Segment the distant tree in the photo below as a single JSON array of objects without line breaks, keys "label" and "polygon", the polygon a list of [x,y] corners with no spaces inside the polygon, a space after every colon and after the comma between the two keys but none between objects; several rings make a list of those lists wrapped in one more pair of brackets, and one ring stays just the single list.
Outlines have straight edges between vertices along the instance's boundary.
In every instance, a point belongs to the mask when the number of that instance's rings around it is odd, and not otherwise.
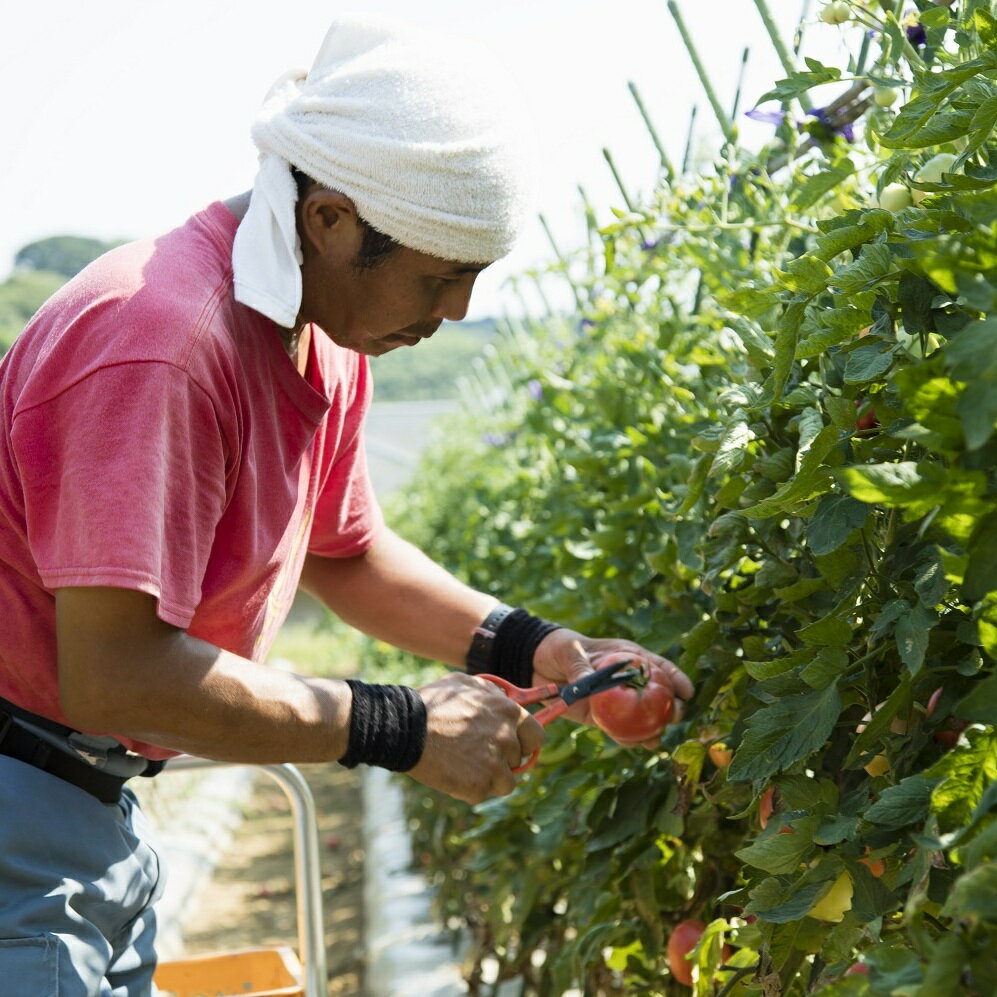
[{"label": "distant tree", "polygon": [[63,235],[46,238],[27,244],[17,252],[14,263],[16,268],[57,273],[68,279],[74,276],[91,262],[108,250],[120,242],[109,242],[90,237]]},{"label": "distant tree", "polygon": [[44,271],[33,272],[29,270],[16,271],[7,281],[0,283],[0,355],[6,352],[29,319],[48,297],[52,295],[66,280],[61,274]]}]

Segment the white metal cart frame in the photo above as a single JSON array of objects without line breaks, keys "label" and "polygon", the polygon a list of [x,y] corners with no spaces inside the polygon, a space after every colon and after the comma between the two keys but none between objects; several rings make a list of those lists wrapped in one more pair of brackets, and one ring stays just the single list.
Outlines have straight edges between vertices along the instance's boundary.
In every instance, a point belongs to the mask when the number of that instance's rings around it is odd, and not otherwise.
[{"label": "white metal cart frame", "polygon": [[[313,795],[301,772],[292,764],[269,764],[251,767],[265,771],[282,789],[290,804],[293,823],[296,910],[299,957],[302,965],[304,997],[327,997],[328,987],[321,887],[321,872],[317,825],[317,813]],[[169,761],[164,771],[186,771],[234,764],[183,755]]]}]

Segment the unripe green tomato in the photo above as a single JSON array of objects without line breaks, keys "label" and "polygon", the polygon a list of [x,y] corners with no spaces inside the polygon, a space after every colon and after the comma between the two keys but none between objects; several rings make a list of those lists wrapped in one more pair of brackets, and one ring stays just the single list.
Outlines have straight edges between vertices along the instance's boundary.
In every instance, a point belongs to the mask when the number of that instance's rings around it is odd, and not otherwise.
[{"label": "unripe green tomato", "polygon": [[851,12],[848,4],[842,0],[833,0],[824,6],[820,13],[820,19],[824,22],[830,24],[840,24],[850,20]]},{"label": "unripe green tomato", "polygon": [[873,88],[873,100],[877,106],[885,108],[892,106],[898,98],[899,94],[898,88],[878,85]]},{"label": "unripe green tomato", "polygon": [[894,183],[885,187],[878,199],[878,206],[895,213],[911,205],[912,201],[910,190],[902,184]]},{"label": "unripe green tomato", "polygon": [[[915,177],[916,181],[928,183],[939,183],[942,179],[942,174],[950,170],[957,157],[951,153],[939,153],[922,165]],[[914,189],[912,195],[914,203],[918,204],[927,196],[927,192]]]}]

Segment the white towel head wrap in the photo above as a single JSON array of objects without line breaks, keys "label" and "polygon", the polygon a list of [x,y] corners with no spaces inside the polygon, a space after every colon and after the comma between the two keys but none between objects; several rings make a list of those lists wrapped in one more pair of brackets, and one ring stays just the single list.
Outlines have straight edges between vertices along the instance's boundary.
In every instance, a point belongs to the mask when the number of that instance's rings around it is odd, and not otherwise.
[{"label": "white towel head wrap", "polygon": [[527,207],[529,166],[525,114],[492,57],[465,41],[364,14],[334,21],[309,73],[287,73],[271,91],[251,132],[261,157],[248,210],[238,229],[233,250],[236,299],[289,328],[296,322],[301,300],[301,251],[296,229],[297,188],[290,171],[291,164],[324,186],[348,195],[363,220],[406,247],[450,261],[487,264],[509,253]]}]

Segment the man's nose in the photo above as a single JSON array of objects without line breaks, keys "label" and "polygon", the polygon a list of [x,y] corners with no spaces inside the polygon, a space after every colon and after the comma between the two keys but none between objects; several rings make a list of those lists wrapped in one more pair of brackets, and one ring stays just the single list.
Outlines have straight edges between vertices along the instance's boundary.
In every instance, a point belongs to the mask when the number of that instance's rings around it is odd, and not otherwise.
[{"label": "man's nose", "polygon": [[469,275],[468,278],[449,282],[444,287],[437,298],[432,314],[436,318],[455,322],[463,320],[466,316],[469,306],[474,284],[475,275]]}]

